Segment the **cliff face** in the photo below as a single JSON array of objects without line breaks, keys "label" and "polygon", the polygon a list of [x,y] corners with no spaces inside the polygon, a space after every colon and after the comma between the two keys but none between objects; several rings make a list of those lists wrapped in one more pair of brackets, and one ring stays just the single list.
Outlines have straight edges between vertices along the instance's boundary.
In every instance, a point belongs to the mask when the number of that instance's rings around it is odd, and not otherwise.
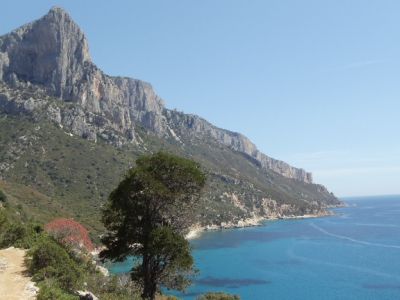
[{"label": "cliff face", "polygon": [[[0,76],[3,81],[13,86],[35,85],[42,88],[50,95],[65,101],[77,103],[86,115],[99,117],[92,121],[90,117],[81,119],[83,123],[76,127],[85,128],[82,135],[95,141],[98,132],[92,127],[102,127],[102,123],[106,123],[110,127],[130,140],[134,140],[134,131],[133,124],[136,120],[159,133],[162,127],[156,116],[160,116],[163,108],[161,101],[150,85],[142,81],[126,78],[115,78],[106,75],[92,63],[89,55],[88,44],[84,34],[65,11],[59,8],[52,8],[47,15],[36,21],[21,27],[13,32],[0,38]],[[70,119],[67,114],[66,118]]]},{"label": "cliff face", "polygon": [[241,134],[218,128],[214,126],[205,120],[195,115],[185,114],[167,110],[165,113],[169,125],[172,130],[180,136],[189,137],[196,137],[202,139],[211,138],[226,146],[227,146],[236,151],[244,153],[252,159],[263,168],[272,170],[277,173],[286,177],[308,183],[312,183],[312,174],[305,171],[305,170],[293,167],[282,161],[274,159],[260,152],[255,145],[248,138]]},{"label": "cliff face", "polygon": [[[82,137],[95,141],[100,137],[118,146],[128,143],[140,143],[135,126],[139,125],[160,137],[169,137],[181,142],[194,139],[205,142],[210,139],[246,155],[262,168],[271,170],[283,176],[307,183],[312,183],[312,175],[304,170],[293,167],[282,161],[276,160],[260,152],[252,142],[243,135],[218,128],[198,116],[179,113],[166,108],[149,83],[134,79],[108,76],[101,71],[91,60],[85,35],[65,11],[59,8],[52,8],[47,15],[8,34],[0,37],[0,79],[10,87],[25,88],[33,86],[44,91],[48,95],[55,97],[66,103],[77,104],[73,106],[51,106],[49,113],[51,119],[67,130]],[[8,93],[3,93],[3,98],[14,100]]]}]

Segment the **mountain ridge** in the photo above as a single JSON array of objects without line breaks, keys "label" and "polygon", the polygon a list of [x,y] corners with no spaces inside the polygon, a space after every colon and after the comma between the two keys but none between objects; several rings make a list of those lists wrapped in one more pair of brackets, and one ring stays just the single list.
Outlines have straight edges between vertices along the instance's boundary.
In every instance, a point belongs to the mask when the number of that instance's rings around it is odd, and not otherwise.
[{"label": "mountain ridge", "polygon": [[[245,135],[216,127],[197,115],[180,113],[166,108],[163,101],[155,92],[150,83],[126,77],[108,76],[92,62],[89,52],[89,46],[85,35],[64,9],[54,6],[46,15],[38,20],[18,28],[11,33],[0,37],[0,79],[14,86],[23,85],[28,83],[40,86],[49,94],[60,99],[77,103],[83,110],[76,113],[81,117],[75,120],[69,115],[63,116],[61,112],[56,118],[60,125],[70,129],[74,133],[91,140],[96,141],[99,134],[118,146],[128,142],[136,142],[134,123],[138,122],[149,130],[162,137],[171,137],[181,140],[176,131],[187,136],[210,136],[221,143],[246,154],[257,161],[263,168],[270,169],[284,176],[309,183],[313,183],[312,174],[300,168],[296,168],[280,160],[274,159],[262,153]],[[86,118],[86,112],[93,114]],[[108,130],[117,134],[107,134]]]}]

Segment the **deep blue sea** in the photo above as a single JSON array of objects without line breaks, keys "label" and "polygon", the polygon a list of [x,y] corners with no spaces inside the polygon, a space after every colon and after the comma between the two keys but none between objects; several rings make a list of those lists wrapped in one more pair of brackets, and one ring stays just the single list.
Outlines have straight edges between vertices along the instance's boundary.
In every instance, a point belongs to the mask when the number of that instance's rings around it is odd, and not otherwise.
[{"label": "deep blue sea", "polygon": [[[264,226],[241,229],[225,230],[205,233],[192,242],[197,267],[200,271],[198,278],[186,295],[175,294],[183,299],[195,299],[197,295],[209,291],[223,291],[240,295],[243,300],[287,299],[400,299],[400,196],[382,196],[344,199],[350,207],[335,209],[336,215],[331,217],[295,220],[286,220],[266,222]],[[116,273],[130,271],[130,262],[114,265],[111,271]]]}]

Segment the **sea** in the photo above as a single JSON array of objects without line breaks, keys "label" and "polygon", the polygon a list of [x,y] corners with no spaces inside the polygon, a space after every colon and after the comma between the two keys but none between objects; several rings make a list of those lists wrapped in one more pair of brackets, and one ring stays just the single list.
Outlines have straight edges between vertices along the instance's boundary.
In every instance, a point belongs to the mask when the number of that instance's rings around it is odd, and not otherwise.
[{"label": "sea", "polygon": [[[200,272],[193,284],[186,293],[166,292],[177,296],[181,299],[195,299],[201,294],[213,291],[219,291],[239,295],[243,300],[292,299],[400,299],[400,196],[381,196],[349,198],[343,199],[348,207],[334,209],[335,215],[327,217],[302,219],[269,221],[258,227],[254,227],[205,232],[198,238],[191,241],[197,268]],[[122,263],[113,265],[110,269],[112,273],[126,273],[131,268],[132,259]]]}]

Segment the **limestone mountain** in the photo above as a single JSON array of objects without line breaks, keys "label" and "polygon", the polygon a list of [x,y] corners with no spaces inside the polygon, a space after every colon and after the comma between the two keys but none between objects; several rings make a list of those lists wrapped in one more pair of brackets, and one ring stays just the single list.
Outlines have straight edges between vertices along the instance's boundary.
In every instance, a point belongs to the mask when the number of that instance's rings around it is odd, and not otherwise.
[{"label": "limestone mountain", "polygon": [[50,95],[60,99],[78,104],[83,110],[78,112],[79,118],[60,114],[56,116],[60,123],[67,126],[72,132],[92,140],[96,140],[98,134],[108,130],[117,131],[117,144],[136,140],[134,125],[137,121],[146,128],[161,136],[171,136],[179,140],[182,136],[177,136],[175,130],[179,131],[180,135],[188,136],[211,137],[217,141],[249,155],[257,160],[264,167],[275,171],[287,177],[307,182],[312,182],[311,174],[300,169],[294,168],[283,162],[272,159],[261,153],[247,138],[242,135],[217,128],[197,116],[180,114],[165,108],[162,101],[156,94],[149,83],[129,78],[112,77],[105,74],[91,61],[88,48],[88,43],[83,33],[66,12],[59,8],[53,8],[42,18],[30,24],[24,26],[1,38],[1,50],[0,76],[5,82],[16,85],[28,82],[42,87]]},{"label": "limestone mountain", "polygon": [[[340,203],[324,186],[313,184],[311,173],[270,157],[260,152],[250,140],[241,134],[218,128],[200,117],[168,109],[149,83],[127,77],[114,77],[103,73],[91,60],[87,41],[84,34],[63,9],[54,7],[43,17],[0,37],[0,108],[2,127],[10,130],[1,130],[0,167],[0,176],[4,179],[30,185],[61,202],[73,201],[71,196],[85,196],[82,206],[97,207],[138,154],[164,149],[176,152],[202,162],[210,174],[208,189],[199,213],[199,222],[210,223],[225,221],[234,221],[253,216],[291,215],[320,212],[328,206]],[[76,183],[65,174],[64,168],[92,179]],[[91,165],[77,165],[72,162],[90,155]],[[96,168],[102,169],[105,160],[114,160],[115,164],[100,174]],[[82,186],[96,186],[96,192],[87,193],[82,191]],[[58,162],[63,155],[64,162],[58,166],[54,161],[58,154]],[[72,153],[69,148],[73,144],[80,149]],[[55,168],[44,167],[50,160]],[[92,157],[90,153],[94,148],[98,157]]]}]

